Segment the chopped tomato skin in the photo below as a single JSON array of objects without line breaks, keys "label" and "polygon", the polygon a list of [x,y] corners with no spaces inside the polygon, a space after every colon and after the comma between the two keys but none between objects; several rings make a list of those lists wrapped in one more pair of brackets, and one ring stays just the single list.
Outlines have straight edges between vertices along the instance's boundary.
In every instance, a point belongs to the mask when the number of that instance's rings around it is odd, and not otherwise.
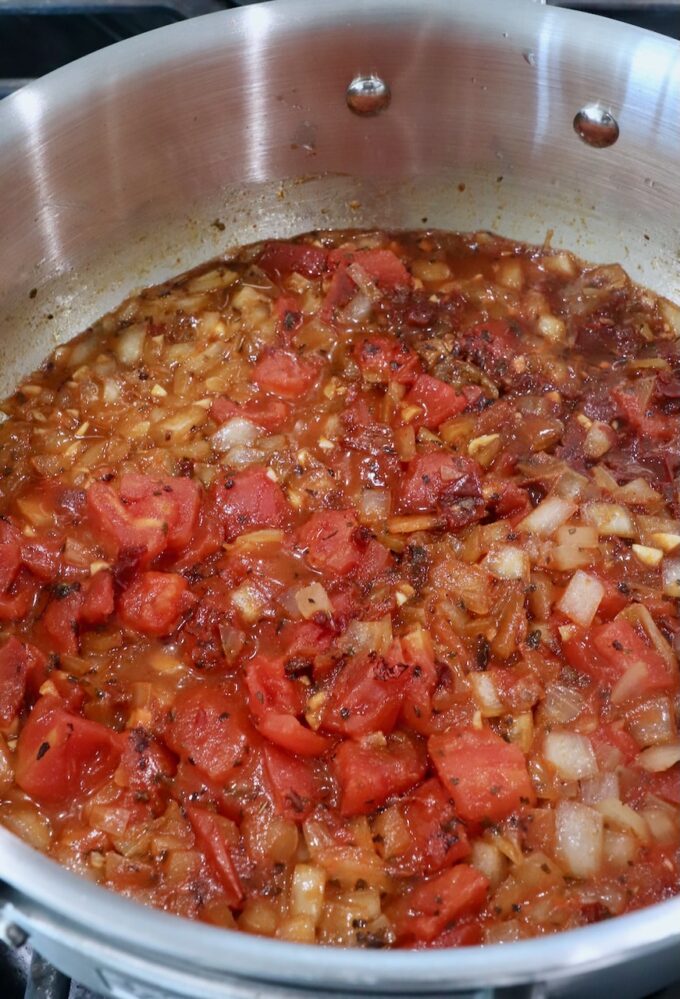
[{"label": "chopped tomato skin", "polygon": [[400,481],[396,497],[399,510],[405,513],[428,512],[438,511],[455,526],[461,527],[480,519],[484,515],[485,507],[481,489],[480,468],[476,462],[470,459],[440,452],[420,455],[410,462],[407,471]]},{"label": "chopped tomato skin", "polygon": [[187,581],[179,574],[148,571],[139,575],[120,597],[118,603],[118,613],[123,625],[148,635],[160,636],[170,633],[176,625],[180,616],[191,604]]},{"label": "chopped tomato skin", "polygon": [[481,823],[486,821],[495,822],[520,809],[522,805],[532,803],[535,797],[526,766],[524,755],[518,746],[508,743],[489,729],[463,731],[460,735],[449,733],[431,736],[428,744],[429,752],[440,778],[450,794],[461,818],[470,822]]}]

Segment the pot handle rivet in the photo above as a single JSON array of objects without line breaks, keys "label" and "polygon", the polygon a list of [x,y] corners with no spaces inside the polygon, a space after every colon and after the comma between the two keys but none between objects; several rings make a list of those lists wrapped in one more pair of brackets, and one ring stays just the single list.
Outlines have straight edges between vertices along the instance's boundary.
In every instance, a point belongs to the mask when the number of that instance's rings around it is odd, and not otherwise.
[{"label": "pot handle rivet", "polygon": [[611,112],[599,104],[595,103],[583,107],[575,116],[573,122],[574,130],[585,143],[595,148],[606,148],[614,144],[619,137],[619,125]]},{"label": "pot handle rivet", "polygon": [[391,94],[389,86],[379,75],[371,74],[356,75],[349,84],[346,90],[346,104],[352,112],[360,116],[373,116],[379,114],[387,108],[390,102]]}]

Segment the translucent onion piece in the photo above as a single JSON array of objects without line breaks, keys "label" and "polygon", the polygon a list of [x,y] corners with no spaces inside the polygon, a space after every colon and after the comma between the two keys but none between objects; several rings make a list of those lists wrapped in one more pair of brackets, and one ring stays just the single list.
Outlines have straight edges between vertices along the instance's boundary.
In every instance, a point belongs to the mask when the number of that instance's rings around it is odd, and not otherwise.
[{"label": "translucent onion piece", "polygon": [[594,777],[598,772],[597,762],[591,742],[587,737],[574,732],[554,730],[545,735],[543,746],[543,755],[547,761],[553,765],[562,779],[567,780],[576,780]]},{"label": "translucent onion piece", "polygon": [[571,579],[565,591],[556,606],[566,616],[575,623],[587,628],[592,622],[596,614],[605,592],[605,587],[599,579],[579,569]]},{"label": "translucent onion piece", "polygon": [[650,772],[662,772],[668,770],[680,761],[680,741],[666,745],[662,745],[650,747],[642,751],[638,756],[636,762],[644,769]]},{"label": "translucent onion piece", "polygon": [[577,508],[576,504],[569,500],[556,495],[547,497],[529,514],[518,524],[518,529],[544,537],[549,537],[576,513]]},{"label": "translucent onion piece", "polygon": [[584,879],[595,876],[601,868],[603,859],[603,842],[604,818],[599,812],[579,802],[564,800],[557,804],[555,816],[556,850],[557,858],[567,873],[575,877]]},{"label": "translucent onion piece", "polygon": [[214,433],[210,439],[213,449],[220,453],[224,453],[239,445],[251,445],[263,432],[250,421],[242,417],[234,416],[228,420]]}]

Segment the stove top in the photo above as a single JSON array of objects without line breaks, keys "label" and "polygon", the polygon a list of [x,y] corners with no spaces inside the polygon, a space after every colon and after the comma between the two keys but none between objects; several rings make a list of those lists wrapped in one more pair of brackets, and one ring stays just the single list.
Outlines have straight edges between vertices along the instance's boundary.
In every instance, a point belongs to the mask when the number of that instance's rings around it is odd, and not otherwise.
[{"label": "stove top", "polygon": [[[31,80],[74,60],[123,39],[194,16],[256,3],[261,0],[0,0],[0,99]],[[95,994],[67,978],[33,952],[28,944],[12,949],[0,943],[0,999],[99,999]],[[607,16],[680,39],[680,0],[581,0],[546,0],[550,5],[574,8]],[[660,992],[651,994],[645,999],[680,999],[679,982]]]}]

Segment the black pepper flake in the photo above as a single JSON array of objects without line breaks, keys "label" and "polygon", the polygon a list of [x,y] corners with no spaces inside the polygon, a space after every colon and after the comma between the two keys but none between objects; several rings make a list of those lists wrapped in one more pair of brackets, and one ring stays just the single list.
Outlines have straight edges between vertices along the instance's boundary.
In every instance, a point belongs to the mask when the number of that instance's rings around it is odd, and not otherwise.
[{"label": "black pepper flake", "polygon": [[540,630],[534,630],[527,635],[526,643],[528,647],[532,649],[536,649],[540,646],[541,640],[542,635]]},{"label": "black pepper flake", "polygon": [[37,752],[36,757],[37,760],[41,760],[46,753],[47,753],[50,748],[49,742],[44,741],[40,746]]},{"label": "black pepper flake", "polygon": [[490,644],[488,640],[485,636],[479,636],[477,643],[476,654],[476,665],[479,670],[483,671],[487,668],[490,656]]}]

